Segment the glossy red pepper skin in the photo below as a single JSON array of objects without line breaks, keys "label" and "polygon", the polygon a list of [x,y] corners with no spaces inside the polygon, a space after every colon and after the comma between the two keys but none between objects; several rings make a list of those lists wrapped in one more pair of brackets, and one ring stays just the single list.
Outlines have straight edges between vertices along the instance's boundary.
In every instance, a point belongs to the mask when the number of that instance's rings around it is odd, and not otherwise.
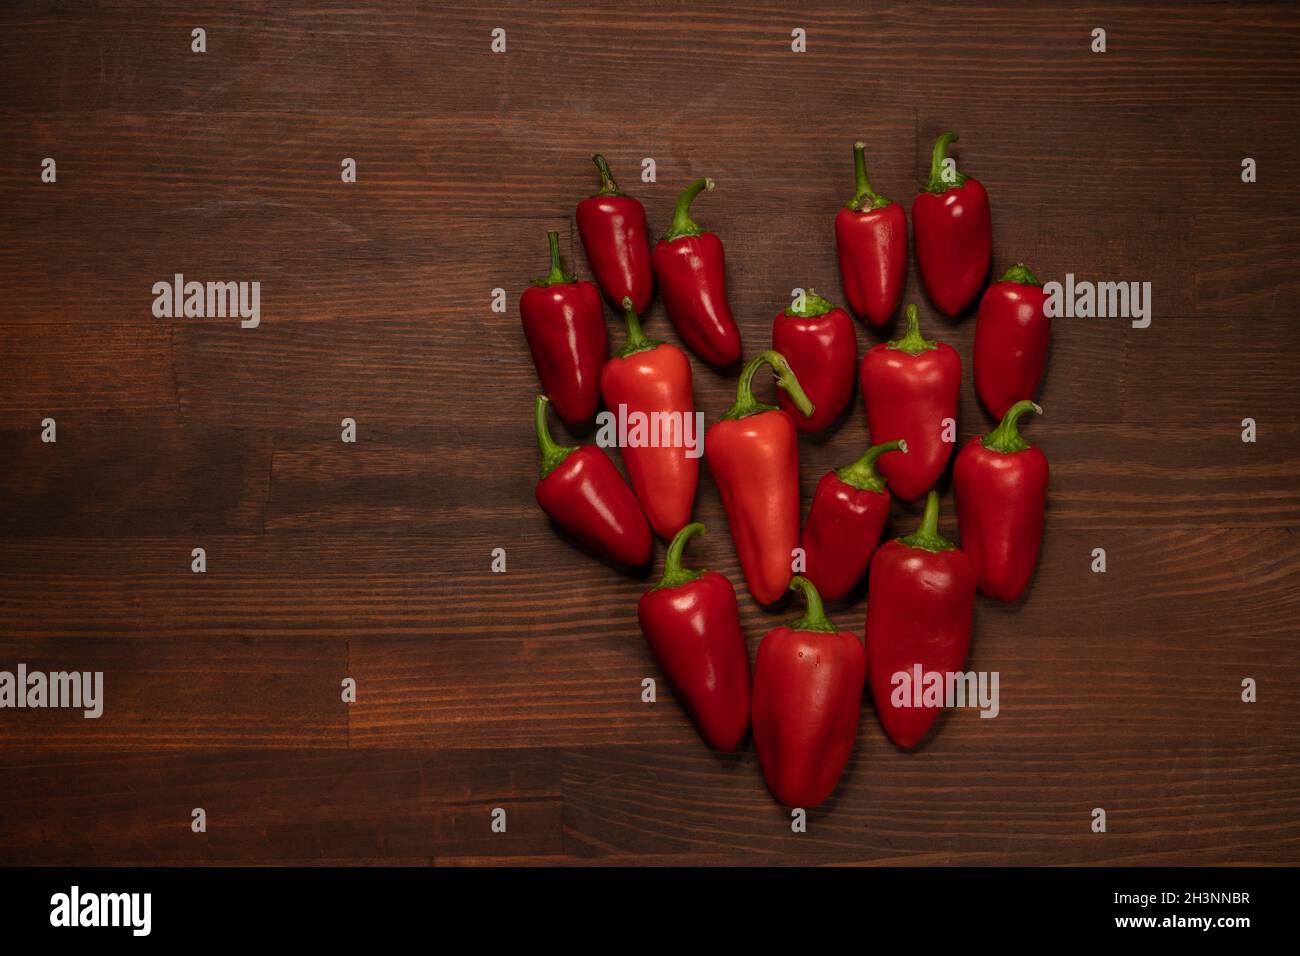
[{"label": "glossy red pepper skin", "polygon": [[[939,478],[953,452],[962,367],[958,354],[949,345],[921,338],[914,304],[907,309],[907,332],[901,339],[873,346],[864,356],[859,372],[872,444],[903,438],[909,448],[906,456],[888,456],[879,466],[894,494],[910,502],[923,496]],[[943,423],[950,418],[955,426],[948,430]],[[954,440],[944,442],[945,432],[949,432]]]},{"label": "glossy red pepper skin", "polygon": [[690,204],[701,190],[713,190],[713,180],[701,179],[688,186],[679,199],[671,227],[656,244],[653,251],[654,272],[661,290],[665,307],[682,341],[701,359],[715,367],[727,367],[740,360],[742,352],[740,332],[732,315],[727,297],[723,243],[716,234],[702,229],[689,217]]},{"label": "glossy red pepper skin", "polygon": [[854,145],[856,184],[855,196],[835,216],[835,230],[838,260],[843,290],[850,307],[859,318],[875,326],[883,325],[892,317],[899,303],[906,279],[908,243],[906,214],[900,205],[874,192],[867,177],[865,162],[865,144],[860,142]]},{"label": "glossy red pepper skin", "polygon": [[1029,445],[1018,433],[1018,419],[1028,411],[1042,412],[1032,401],[1025,400],[1012,405],[995,431],[967,443],[956,460],[953,476],[962,546],[975,570],[981,593],[1003,602],[1017,601],[1029,584],[1038,561],[1044,527],[1049,466],[1042,449]]},{"label": "glossy red pepper skin", "polygon": [[857,359],[857,340],[853,321],[849,314],[808,290],[802,301],[778,313],[773,323],[772,348],[785,356],[815,408],[814,415],[804,416],[786,393],[778,392],[780,408],[786,412],[799,430],[812,433],[823,431],[836,421],[851,399],[855,383]]},{"label": "glossy red pepper skin", "polygon": [[631,567],[639,567],[649,563],[653,546],[650,528],[632,491],[603,450],[594,446],[560,447],[552,440],[546,425],[546,408],[549,403],[545,396],[538,396],[535,410],[537,434],[542,458],[541,478],[535,490],[537,502],[544,512],[562,528],[593,551],[613,562]]},{"label": "glossy red pepper skin", "polygon": [[564,273],[559,258],[558,233],[550,231],[551,271],[547,278],[536,280],[520,297],[521,320],[541,385],[561,418],[571,426],[589,421],[595,414],[600,400],[599,379],[607,357],[607,334],[598,291],[594,285]]},{"label": "glossy red pepper skin", "polygon": [[913,202],[912,217],[917,265],[929,298],[938,310],[949,317],[955,317],[973,302],[986,281],[991,261],[991,216],[987,192],[979,181],[954,170],[945,173],[943,165],[948,145],[959,137],[954,133],[944,133],[934,147],[929,183]]},{"label": "glossy red pepper skin", "polygon": [[687,538],[704,531],[703,524],[685,525],[669,546],[662,582],[641,597],[637,614],[644,637],[682,705],[707,743],[716,750],[730,752],[740,744],[749,729],[751,676],[748,651],[741,628],[736,593],[728,578],[715,572],[683,569],[679,561]]},{"label": "glossy red pepper skin", "polygon": [[603,156],[592,157],[601,174],[602,186],[598,193],[579,202],[576,212],[577,227],[593,274],[602,292],[617,309],[624,298],[631,298],[638,315],[645,312],[652,298],[654,283],[650,257],[649,232],[645,208],[639,201],[622,193],[613,178]]},{"label": "glossy red pepper skin", "polygon": [[979,309],[974,337],[973,356],[975,387],[981,401],[990,414],[1001,420],[1012,406],[1021,400],[1033,400],[1045,370],[1052,322],[1046,313],[1047,297],[1040,282],[1023,264],[1016,264],[984,292]]},{"label": "glossy red pepper skin", "polygon": [[766,361],[778,373],[778,384],[794,397],[798,408],[807,415],[814,409],[783,356],[775,352],[764,352],[750,362],[740,376],[736,402],[720,421],[710,427],[706,436],[706,457],[727,512],[731,532],[749,590],[760,604],[772,604],[784,594],[792,574],[793,551],[798,545],[800,517],[797,432],[789,416],[775,406],[758,403],[752,393],[752,378],[758,367]]},{"label": "glossy red pepper skin", "polygon": [[875,470],[875,461],[888,452],[907,453],[906,442],[896,440],[871,447],[856,463],[826,473],[818,483],[801,538],[806,564],[805,576],[814,583],[823,598],[833,600],[843,597],[853,588],[866,572],[889,514],[891,499],[884,480]]},{"label": "glossy red pepper skin", "polygon": [[656,413],[678,413],[682,427],[666,426],[667,434],[659,433],[660,446],[622,447],[622,454],[633,488],[649,522],[656,532],[669,541],[689,523],[698,483],[699,458],[687,455],[685,429],[691,429],[692,442],[702,442],[703,436],[694,433],[695,415],[690,362],[678,347],[646,338],[628,298],[622,302],[629,336],[625,348],[607,363],[600,378],[606,407],[617,416],[622,405],[629,415],[638,412],[649,418]]},{"label": "glossy red pepper skin", "polygon": [[919,664],[923,674],[935,672],[945,675],[963,670],[969,652],[976,587],[976,574],[965,554],[937,534],[938,495],[930,492],[921,528],[914,534],[888,542],[877,551],[870,570],[866,627],[868,682],[881,722],[888,736],[898,747],[912,748],[925,736],[943,708],[899,705],[900,696],[910,703],[914,700],[895,680],[896,673],[912,674]]},{"label": "glossy red pepper skin", "polygon": [[809,809],[821,804],[832,794],[856,742],[867,662],[863,644],[858,635],[836,628],[826,619],[816,589],[805,578],[794,576],[790,589],[803,588],[809,604],[806,616],[788,626],[775,628],[762,639],[756,659],[753,694],[753,734],[764,776],[772,795],[784,805]]}]

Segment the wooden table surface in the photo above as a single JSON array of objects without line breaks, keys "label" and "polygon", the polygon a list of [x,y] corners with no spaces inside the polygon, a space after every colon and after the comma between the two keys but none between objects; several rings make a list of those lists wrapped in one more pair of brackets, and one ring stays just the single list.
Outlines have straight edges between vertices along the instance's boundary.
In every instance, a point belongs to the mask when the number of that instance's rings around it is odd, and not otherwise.
[{"label": "wooden table surface", "polygon": [[[1300,290],[1300,13],[1287,3],[915,5],[747,3],[212,3],[30,2],[0,8],[0,669],[103,670],[106,712],[0,710],[0,864],[277,863],[1212,864],[1300,863],[1300,626],[1300,328],[1293,305]],[[995,272],[1024,259],[1044,278],[1152,282],[1151,327],[1104,319],[1058,319],[1040,418],[1025,429],[1052,461],[1048,527],[1033,589],[1010,607],[979,598],[970,667],[1001,673],[1001,716],[953,713],[918,752],[895,750],[866,702],[857,747],[835,795],[798,834],[764,787],[752,743],[731,757],[706,749],[663,683],[655,706],[641,703],[641,679],[660,675],[639,634],[634,605],[650,579],[613,571],[558,535],[534,504],[533,373],[518,319],[518,294],[545,269],[545,231],[560,229],[566,263],[589,276],[571,214],[597,182],[588,157],[600,150],[661,232],[680,187],[703,174],[719,183],[695,210],[726,241],[731,301],[752,354],[796,285],[840,297],[830,222],[852,190],[851,142],[865,139],[876,188],[910,206],[936,134],[959,131],[955,156],[992,196]],[[152,317],[153,282],[188,279],[262,282],[262,322]],[[865,445],[859,398],[830,435],[801,441],[802,493]],[[695,512],[711,529],[690,558],[741,581],[717,491],[706,471]],[[945,321],[926,303],[911,265],[906,300],[920,302],[923,330],[956,346],[968,371],[974,320]],[[697,404],[712,421],[729,405],[736,376],[694,363]],[[761,611],[740,587],[749,648],[796,608]],[[990,428],[967,376],[962,385],[961,440]],[[861,632],[865,600],[832,604],[833,620]],[[910,531],[918,509],[895,504],[892,531]],[[647,331],[677,340],[657,300]],[[942,530],[957,531],[945,476]],[[656,160],[657,183],[637,181],[644,157]],[[357,443],[339,441],[342,418],[357,420]],[[1090,52],[1094,27],[1107,30],[1107,53]],[[1242,183],[1242,158],[1257,160],[1258,182]],[[343,158],[357,160],[358,182],[340,181]],[[506,30],[507,53],[489,50],[493,28]],[[206,29],[207,53],[190,51],[194,27]],[[40,181],[43,158],[57,160],[57,182]],[[194,547],[206,549],[207,573],[190,571]],[[1106,549],[1107,573],[1091,572],[1093,548]],[[489,554],[500,546],[509,571],[492,574]],[[807,53],[791,52],[793,29],[807,30]],[[1256,419],[1257,442],[1241,441],[1242,419]],[[44,418],[57,420],[57,443],[41,441]],[[1107,833],[1091,831],[1095,807],[1107,810]],[[490,830],[495,807],[507,810],[507,832]],[[207,832],[191,832],[194,807],[206,810]],[[859,326],[860,351],[881,336]]]}]

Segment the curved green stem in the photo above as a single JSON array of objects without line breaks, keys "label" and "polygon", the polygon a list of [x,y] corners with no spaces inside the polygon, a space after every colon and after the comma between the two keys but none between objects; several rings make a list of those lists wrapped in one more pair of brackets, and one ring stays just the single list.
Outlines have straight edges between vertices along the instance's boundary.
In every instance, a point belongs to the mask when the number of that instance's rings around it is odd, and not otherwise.
[{"label": "curved green stem", "polygon": [[798,410],[805,416],[810,416],[816,408],[804,391],[785,357],[778,352],[769,350],[761,353],[749,362],[743,369],[738,383],[736,403],[723,415],[723,420],[737,420],[762,412],[778,410],[778,406],[758,402],[753,395],[752,380],[759,367],[764,364],[769,364],[777,375],[777,385],[786,391]]},{"label": "curved green stem", "polygon": [[691,183],[680,195],[676,205],[672,222],[669,228],[661,238],[666,242],[682,237],[699,235],[705,231],[690,218],[690,208],[695,198],[703,191],[712,191],[716,185],[712,179],[704,178]]},{"label": "curved green stem", "polygon": [[951,183],[943,180],[944,162],[947,158],[947,152],[949,145],[959,139],[958,135],[954,132],[945,132],[936,141],[932,154],[930,174],[925,190],[935,194],[941,194],[948,190],[963,185],[967,178],[960,170],[955,170],[955,178]]},{"label": "curved green stem", "polygon": [[937,348],[937,342],[925,339],[920,332],[917,306],[909,303],[906,308],[906,333],[899,339],[887,342],[887,348],[904,351],[911,355],[917,355],[925,351]]},{"label": "curved green stem", "polygon": [[706,571],[683,568],[681,562],[685,546],[692,536],[705,533],[705,525],[697,522],[684,526],[674,537],[667,550],[662,580],[652,590],[677,587],[700,578]]},{"label": "curved green stem", "polygon": [[955,546],[937,532],[939,499],[937,492],[930,491],[927,496],[925,509],[920,527],[912,534],[897,539],[904,545],[933,552],[955,550]]},{"label": "curved green stem", "polygon": [[809,318],[823,315],[833,310],[834,306],[827,300],[816,294],[814,290],[809,287],[802,296],[802,307],[793,304],[785,310],[786,314],[793,317]]},{"label": "curved green stem", "polygon": [[562,267],[559,245],[559,233],[551,230],[548,234],[548,240],[550,251],[550,271],[547,277],[533,280],[533,284],[540,287],[547,287],[559,284],[566,284],[575,282],[575,276],[565,273]]},{"label": "curved green stem", "polygon": [[862,457],[852,464],[837,469],[835,473],[842,482],[859,490],[878,492],[884,492],[886,485],[886,479],[877,473],[874,466],[878,458],[885,453],[896,451],[906,454],[908,449],[905,440],[899,439],[875,445],[869,448]]},{"label": "curved green stem", "polygon": [[538,395],[535,404],[535,421],[537,438],[541,457],[541,477],[545,478],[571,454],[579,449],[573,446],[561,446],[552,438],[547,423],[547,407],[551,401],[544,395]]},{"label": "curved green stem", "polygon": [[789,624],[790,630],[830,633],[838,633],[838,629],[831,624],[825,614],[822,599],[814,584],[806,578],[796,575],[790,580],[789,591],[802,590],[806,604],[805,615]]},{"label": "curved green stem", "polygon": [[982,446],[990,450],[1006,454],[1024,451],[1032,446],[1019,434],[1018,421],[1026,413],[1032,410],[1036,414],[1042,414],[1043,409],[1031,400],[1023,400],[1016,403],[1007,411],[999,425],[982,439]]},{"label": "curved green stem", "polygon": [[854,195],[846,205],[849,210],[856,211],[872,210],[888,205],[891,201],[873,190],[867,175],[865,160],[865,142],[856,142],[854,146],[855,180],[856,190]]},{"label": "curved green stem", "polygon": [[621,304],[624,310],[624,318],[628,335],[628,341],[618,355],[623,358],[642,351],[652,350],[663,343],[649,338],[644,334],[630,297],[624,297]]},{"label": "curved green stem", "polygon": [[591,158],[598,168],[601,178],[601,187],[596,195],[613,196],[619,196],[623,195],[613,177],[606,160],[601,154],[596,154]]},{"label": "curved green stem", "polygon": [[1044,284],[1022,263],[1017,263],[1007,270],[998,281],[1003,282],[1012,282],[1020,284],[1040,286]]}]

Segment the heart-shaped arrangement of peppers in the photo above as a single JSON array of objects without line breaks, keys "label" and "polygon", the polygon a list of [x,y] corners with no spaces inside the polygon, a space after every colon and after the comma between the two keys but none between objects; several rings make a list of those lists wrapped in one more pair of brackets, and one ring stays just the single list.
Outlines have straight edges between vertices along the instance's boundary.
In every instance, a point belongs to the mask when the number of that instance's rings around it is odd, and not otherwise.
[{"label": "heart-shaped arrangement of peppers", "polygon": [[[639,322],[657,284],[681,342],[716,369],[734,366],[742,359],[741,337],[727,301],[723,242],[691,219],[691,205],[713,182],[700,178],[681,193],[669,230],[651,247],[643,204],[620,191],[603,156],[594,156],[602,188],[577,206],[576,223],[597,286],[563,272],[556,233],[550,233],[551,268],[519,300],[523,326],[543,389],[534,409],[542,462],[536,500],[553,521],[595,552],[614,563],[641,568],[651,560],[655,533],[669,541],[661,581],[641,598],[637,613],[644,636],[680,702],[710,746],[725,752],[738,747],[751,727],[768,789],[786,806],[811,808],[831,796],[856,739],[865,684],[890,740],[904,749],[920,742],[945,704],[942,694],[899,689],[926,674],[950,682],[967,662],[976,589],[999,601],[1015,601],[1027,586],[1038,560],[1046,502],[1048,462],[1017,430],[1044,373],[1050,330],[1042,286],[1024,265],[1012,266],[980,299],[973,349],[975,385],[981,403],[1001,424],[962,447],[953,469],[961,548],[937,534],[938,495],[931,489],[948,464],[955,442],[962,360],[951,346],[922,336],[915,305],[907,305],[904,335],[868,349],[859,366],[854,319],[822,297],[807,292],[774,318],[771,346],[742,366],[735,403],[703,435],[705,457],[721,495],[747,586],[758,603],[769,606],[790,590],[802,592],[807,609],[801,618],[764,635],[752,674],[733,585],[721,574],[684,568],[682,550],[703,525],[691,522],[699,471],[690,361],[680,347],[646,337]],[[925,292],[939,311],[954,318],[974,303],[989,275],[992,248],[989,197],[979,181],[958,172],[946,153],[957,135],[945,132],[934,146],[929,180],[911,207],[916,256]],[[907,217],[903,207],[872,190],[861,143],[854,145],[856,192],[834,219],[842,288],[853,314],[875,327],[888,323],[899,305],[907,268]],[[797,436],[835,423],[852,397],[855,371],[861,383],[871,441],[860,458],[821,477],[801,532]],[[560,447],[548,432],[547,404],[572,426],[590,423],[602,401],[630,424],[620,447],[631,487],[600,446]],[[829,622],[821,601],[846,594],[868,575],[865,640]],[[919,529],[878,547],[893,493],[907,502],[927,498]],[[609,359],[601,292],[622,311],[627,343]],[[764,364],[776,374],[780,407],[757,402],[751,381]]]}]

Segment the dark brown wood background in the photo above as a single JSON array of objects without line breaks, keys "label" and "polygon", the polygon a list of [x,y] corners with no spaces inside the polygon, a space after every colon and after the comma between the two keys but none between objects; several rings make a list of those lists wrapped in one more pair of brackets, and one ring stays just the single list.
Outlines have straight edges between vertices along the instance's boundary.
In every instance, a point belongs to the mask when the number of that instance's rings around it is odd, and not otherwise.
[{"label": "dark brown wood background", "polygon": [[[607,3],[16,3],[0,12],[0,668],[104,670],[107,711],[97,722],[66,711],[0,711],[0,863],[1300,863],[1300,652],[1299,190],[1300,17],[1291,3],[963,5]],[[531,401],[537,385],[518,322],[518,293],[545,268],[545,231],[562,230],[566,261],[589,274],[571,222],[575,203],[596,188],[590,153],[601,150],[662,231],[679,187],[706,173],[719,183],[696,211],[726,241],[732,302],[752,353],[794,285],[839,296],[830,221],[852,189],[850,143],[865,139],[876,187],[910,206],[935,134],[959,130],[957,157],[993,198],[995,272],[1024,259],[1042,276],[1153,282],[1152,327],[1100,320],[1058,320],[1041,417],[1026,429],[1052,461],[1049,519],[1038,577],[1026,599],[1010,607],[979,599],[971,667],[1002,673],[1000,718],[954,713],[918,753],[893,749],[866,704],[858,746],[836,794],[797,836],[764,788],[752,744],[731,758],[709,752],[663,686],[657,706],[640,702],[641,678],[659,675],[636,628],[635,603],[648,581],[611,571],[558,536],[535,506]],[[263,323],[152,318],[152,284],[177,272],[199,280],[261,280]],[[804,492],[863,448],[866,430],[858,400],[832,436],[802,442]],[[696,513],[711,529],[690,558],[741,580],[715,487],[705,473]],[[711,421],[728,406],[736,377],[696,365],[696,401]],[[948,323],[924,303],[913,271],[907,296],[921,302],[923,329],[969,353],[973,322]],[[794,612],[762,613],[740,588],[749,644]],[[961,440],[990,426],[964,381]],[[834,619],[860,632],[865,603],[833,606]],[[656,158],[658,183],[636,181],[641,158]],[[489,573],[492,548],[508,549],[508,574]],[[358,420],[358,444],[339,442],[342,417]],[[508,810],[508,833],[490,833],[490,808]],[[658,302],[648,330],[675,339]],[[1090,832],[1092,807],[1108,810],[1109,833]],[[190,550],[207,548],[208,573],[190,573]],[[58,160],[58,184],[39,182],[44,156]],[[340,183],[341,158],[357,159],[359,182]],[[508,289],[509,312],[489,311],[492,288]],[[206,28],[208,53],[190,53],[191,28]],[[1241,183],[1241,158],[1258,160],[1259,182]],[[58,444],[40,442],[43,417],[57,418]],[[1109,573],[1089,572],[1094,547],[1107,549]],[[1258,681],[1259,703],[1240,702],[1242,678]],[[508,53],[488,51],[495,26],[507,29]],[[1096,26],[1108,30],[1108,53],[1088,51]],[[790,53],[792,28],[807,29],[808,52]],[[1240,441],[1242,418],[1258,420],[1258,443]],[[341,703],[340,680],[357,679],[358,702]],[[896,507],[893,530],[908,530],[916,510]],[[209,831],[191,833],[190,808],[202,806]],[[942,528],[955,534],[949,493]]]}]

